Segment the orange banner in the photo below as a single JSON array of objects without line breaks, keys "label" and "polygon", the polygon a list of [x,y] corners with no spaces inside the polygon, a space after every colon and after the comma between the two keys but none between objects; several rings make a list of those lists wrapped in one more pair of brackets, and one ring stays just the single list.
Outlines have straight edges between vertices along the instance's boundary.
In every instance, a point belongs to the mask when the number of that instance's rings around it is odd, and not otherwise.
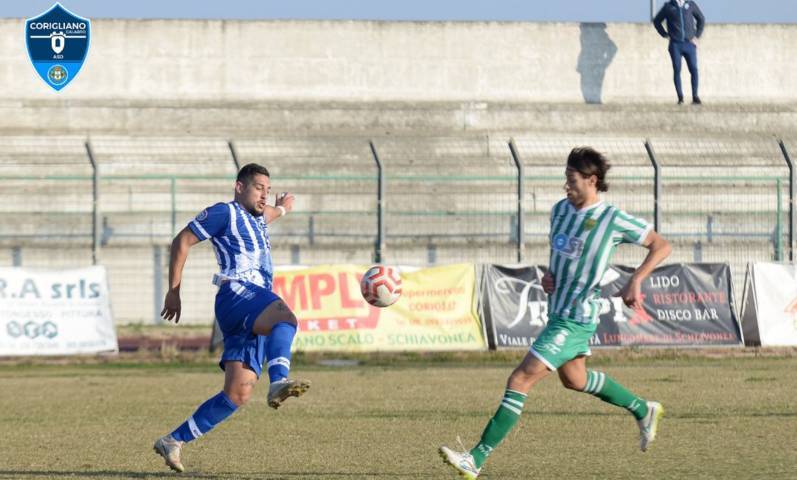
[{"label": "orange banner", "polygon": [[293,346],[297,351],[429,351],[482,350],[486,349],[481,325],[475,310],[475,270],[472,264],[453,265],[402,272],[403,295],[395,304],[386,308],[375,308],[361,297],[359,283],[362,275],[369,267],[356,265],[337,265],[276,272],[272,289],[291,307],[299,320],[299,330]]}]

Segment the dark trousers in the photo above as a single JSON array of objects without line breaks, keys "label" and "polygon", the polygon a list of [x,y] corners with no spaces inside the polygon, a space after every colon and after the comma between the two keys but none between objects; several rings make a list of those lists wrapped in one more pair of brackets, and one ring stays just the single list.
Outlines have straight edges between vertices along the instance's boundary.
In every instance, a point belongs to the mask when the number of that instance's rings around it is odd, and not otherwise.
[{"label": "dark trousers", "polygon": [[669,51],[672,63],[674,76],[674,83],[679,100],[683,99],[683,93],[681,83],[681,76],[682,56],[686,59],[687,66],[690,73],[691,79],[692,97],[698,97],[698,83],[697,48],[691,41],[678,41],[670,40],[668,52]]}]

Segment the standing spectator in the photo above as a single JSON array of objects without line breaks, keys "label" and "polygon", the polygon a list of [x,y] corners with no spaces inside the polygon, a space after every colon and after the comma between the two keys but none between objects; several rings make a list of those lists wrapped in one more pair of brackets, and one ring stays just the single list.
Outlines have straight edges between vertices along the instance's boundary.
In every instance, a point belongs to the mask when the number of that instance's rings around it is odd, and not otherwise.
[{"label": "standing spectator", "polygon": [[[698,83],[697,48],[696,39],[701,37],[705,24],[705,18],[696,2],[689,0],[669,0],[661,9],[653,20],[653,24],[660,35],[665,38],[669,38],[669,52],[672,62],[674,74],[674,82],[679,104],[683,104],[683,93],[681,85],[681,57],[685,57],[690,74],[693,103],[698,105],[702,103],[698,95]],[[666,30],[662,25],[666,19]]]}]

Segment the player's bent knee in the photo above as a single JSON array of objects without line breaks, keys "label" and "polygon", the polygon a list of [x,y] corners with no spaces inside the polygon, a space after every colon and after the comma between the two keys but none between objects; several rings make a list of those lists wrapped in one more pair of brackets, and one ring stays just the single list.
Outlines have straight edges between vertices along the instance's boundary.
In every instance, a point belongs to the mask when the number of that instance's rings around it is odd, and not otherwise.
[{"label": "player's bent knee", "polygon": [[228,397],[236,406],[240,407],[246,404],[250,400],[251,396],[251,391],[247,391],[235,390],[237,391],[226,392]]},{"label": "player's bent knee", "polygon": [[239,407],[245,405],[250,399],[252,394],[254,382],[242,381],[229,386],[225,386],[224,392],[230,400],[232,402]]},{"label": "player's bent knee", "polygon": [[579,383],[566,378],[561,378],[561,382],[564,387],[571,390],[578,391],[583,391],[583,390],[585,386],[583,383]]},{"label": "player's bent knee", "polygon": [[519,367],[514,370],[510,376],[507,383],[510,388],[523,392],[527,392],[541,376],[534,373],[528,372]]}]

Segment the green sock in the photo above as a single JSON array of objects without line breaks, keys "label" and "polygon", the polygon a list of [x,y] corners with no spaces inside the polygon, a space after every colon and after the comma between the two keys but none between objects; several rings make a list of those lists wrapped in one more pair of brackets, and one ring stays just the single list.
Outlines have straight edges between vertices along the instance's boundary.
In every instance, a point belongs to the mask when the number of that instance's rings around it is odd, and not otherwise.
[{"label": "green sock", "polygon": [[490,419],[483,433],[480,442],[469,453],[474,457],[475,466],[480,469],[489,455],[507,435],[515,425],[520,417],[527,395],[513,390],[507,389],[503,398],[502,402],[494,416]]},{"label": "green sock", "polygon": [[647,415],[648,409],[646,401],[640,397],[636,396],[604,373],[588,370],[587,373],[587,382],[583,392],[591,394],[606,402],[626,409],[637,419],[642,419]]}]

